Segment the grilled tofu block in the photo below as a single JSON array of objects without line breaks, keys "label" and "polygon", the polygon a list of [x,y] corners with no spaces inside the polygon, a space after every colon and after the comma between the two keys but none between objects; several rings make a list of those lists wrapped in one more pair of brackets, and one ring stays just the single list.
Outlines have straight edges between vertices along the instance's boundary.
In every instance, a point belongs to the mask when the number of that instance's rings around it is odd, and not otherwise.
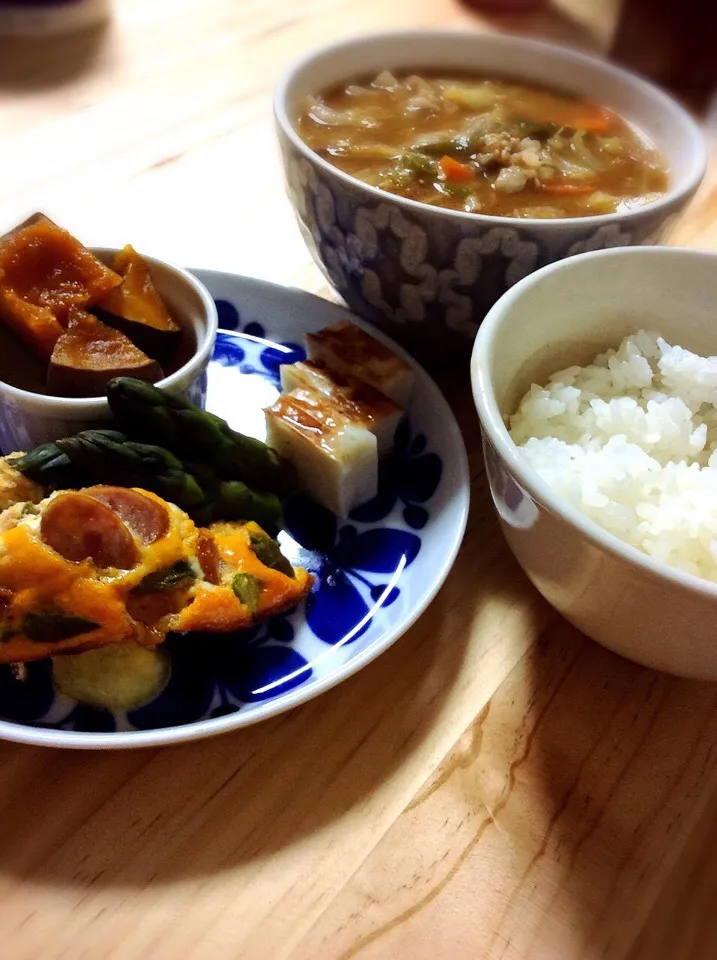
[{"label": "grilled tofu block", "polygon": [[341,321],[315,333],[305,335],[310,360],[323,362],[334,371],[361,379],[384,394],[400,406],[406,408],[409,404],[414,378],[412,369],[385,345],[372,337],[362,329],[349,321]]},{"label": "grilled tofu block", "polygon": [[378,487],[378,453],[376,436],[365,427],[345,417],[325,395],[308,389],[288,394],[282,394],[271,408],[266,409],[267,442],[294,465],[300,482],[307,494],[339,517],[346,518],[354,507],[376,496]]},{"label": "grilled tofu block", "polygon": [[176,506],[145,490],[96,485],[79,491],[59,491],[26,511],[11,506],[0,518],[0,662],[24,662],[128,641],[151,646],[161,643],[170,631],[238,631],[297,603],[309,590],[313,579],[304,569],[292,568],[272,539],[254,523],[221,524],[208,529],[197,528],[188,516]]},{"label": "grilled tofu block", "polygon": [[379,458],[391,453],[396,429],[404,413],[401,407],[374,387],[356,377],[335,371],[318,361],[306,361],[280,367],[282,389],[286,394],[309,389],[322,394],[334,405],[335,409],[358,426],[363,426],[376,436]]}]

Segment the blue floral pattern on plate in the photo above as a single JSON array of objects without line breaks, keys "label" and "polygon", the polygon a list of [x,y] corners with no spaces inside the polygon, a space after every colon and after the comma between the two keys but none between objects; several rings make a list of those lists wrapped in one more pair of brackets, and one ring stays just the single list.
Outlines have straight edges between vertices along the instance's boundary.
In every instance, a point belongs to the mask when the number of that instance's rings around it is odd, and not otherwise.
[{"label": "blue floral pattern on plate", "polygon": [[[279,536],[283,551],[296,564],[307,567],[316,579],[306,603],[249,631],[231,635],[170,635],[165,645],[172,666],[169,684],[153,701],[131,712],[114,714],[79,704],[54,692],[49,661],[28,664],[25,681],[17,681],[8,666],[0,667],[0,733],[7,735],[11,724],[40,728],[70,737],[100,735],[111,738],[102,745],[128,745],[132,737],[154,736],[154,742],[164,742],[171,728],[187,728],[193,737],[213,732],[212,723],[241,725],[305,699],[351,672],[398,636],[402,620],[410,620],[424,593],[435,593],[435,583],[422,583],[417,591],[413,572],[425,561],[425,540],[431,540],[431,520],[449,504],[455,515],[455,542],[446,543],[449,565],[462,532],[467,504],[467,473],[457,492],[460,502],[457,514],[455,477],[447,483],[443,469],[444,457],[435,447],[446,440],[432,423],[418,432],[410,415],[398,429],[393,453],[381,465],[378,496],[341,521],[303,495],[292,496],[284,507],[284,528]],[[300,334],[338,317],[304,326],[288,325],[253,308],[253,297],[236,296],[236,284],[258,285],[262,305],[274,287],[240,279],[227,278],[215,294],[221,325],[208,375],[207,407],[230,421],[236,429],[264,438],[263,408],[274,400],[280,389],[279,366],[305,357]],[[314,302],[336,314],[339,309],[322,301]],[[458,458],[466,455],[458,436]]]},{"label": "blue floral pattern on plate", "polygon": [[[238,367],[241,373],[247,375],[257,375],[270,380],[279,388],[280,382],[280,365],[298,362],[306,358],[306,352],[300,344],[289,342],[274,342],[268,339],[264,326],[259,321],[251,321],[242,326],[238,309],[229,301],[221,299],[215,301],[218,311],[220,328],[241,332],[246,343],[242,346],[237,340],[219,335],[211,361],[223,366]],[[257,357],[256,345],[259,349]]]}]

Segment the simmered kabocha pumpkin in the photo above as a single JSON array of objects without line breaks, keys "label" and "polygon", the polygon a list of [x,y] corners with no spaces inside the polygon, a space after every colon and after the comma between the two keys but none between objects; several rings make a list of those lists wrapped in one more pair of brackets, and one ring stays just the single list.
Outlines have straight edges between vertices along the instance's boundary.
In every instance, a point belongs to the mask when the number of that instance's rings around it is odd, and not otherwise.
[{"label": "simmered kabocha pumpkin", "polygon": [[103,323],[94,316],[77,307],[72,307],[69,312],[67,329],[62,332],[53,349],[47,375],[47,385],[50,393],[70,397],[91,397],[103,395],[110,380],[119,376],[130,376],[137,379],[155,382],[164,376],[158,361],[151,359],[125,335]]},{"label": "simmered kabocha pumpkin", "polygon": [[[0,330],[0,343],[16,360],[9,360],[7,366],[19,368],[32,384],[14,382],[12,369],[6,373],[12,384],[41,393],[43,379],[50,394],[69,397],[100,397],[112,377],[129,376],[152,383],[165,376],[161,364],[180,365],[179,352],[186,358],[192,342],[181,345],[182,327],[174,320],[155,286],[148,263],[129,245],[115,255],[112,270],[81,243],[42,214],[36,214],[0,238],[0,320],[14,337]],[[28,358],[21,344],[27,346],[35,359]]]},{"label": "simmered kabocha pumpkin", "polygon": [[88,308],[121,282],[121,277],[110,269],[66,231],[42,215],[37,215],[0,240],[0,318],[42,359],[48,359],[63,330],[69,309],[74,306]]},{"label": "simmered kabocha pumpkin", "polygon": [[96,313],[104,322],[125,334],[141,349],[151,357],[161,362],[166,362],[176,348],[181,330],[171,316],[164,302],[155,287],[147,263],[130,245],[126,245],[115,257],[112,264],[114,271],[122,277],[122,282],[114,288],[97,303]]}]

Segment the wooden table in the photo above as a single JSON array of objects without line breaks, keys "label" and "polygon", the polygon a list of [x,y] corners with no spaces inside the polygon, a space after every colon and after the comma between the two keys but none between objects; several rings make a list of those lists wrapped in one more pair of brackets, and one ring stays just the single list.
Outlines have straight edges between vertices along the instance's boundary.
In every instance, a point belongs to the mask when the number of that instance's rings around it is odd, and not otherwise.
[{"label": "wooden table", "polygon": [[[0,954],[4,960],[130,958],[134,960],[379,960],[596,960],[706,960],[717,955],[717,810],[717,686],[671,679],[621,660],[584,638],[548,608],[522,575],[499,534],[486,489],[476,418],[464,387],[450,393],[470,450],[474,499],[465,543],[449,580],[427,613],[392,649],[356,676],[300,709],[235,734],[171,749],[88,755],[0,743]],[[90,242],[125,243],[187,264],[228,269],[330,294],[303,246],[282,187],[270,113],[271,88],[285,63],[312,45],[356,31],[409,24],[489,27],[452,0],[119,0],[110,30],[51,44],[0,47],[0,221],[7,226],[39,208]],[[601,48],[609,34],[614,3],[572,0],[568,8],[507,26]],[[677,230],[676,242],[717,248],[716,195],[712,177]]]}]

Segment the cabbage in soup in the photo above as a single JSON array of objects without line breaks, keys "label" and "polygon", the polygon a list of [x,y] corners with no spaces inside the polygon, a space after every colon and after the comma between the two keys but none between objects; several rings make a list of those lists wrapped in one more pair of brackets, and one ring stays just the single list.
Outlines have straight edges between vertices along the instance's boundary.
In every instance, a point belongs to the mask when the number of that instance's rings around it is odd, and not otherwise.
[{"label": "cabbage in soup", "polygon": [[510,81],[449,76],[396,76],[386,71],[374,79],[331,90],[321,96],[308,98],[297,127],[306,144],[333,165],[371,185],[420,202],[467,212],[526,218],[551,218],[589,216],[610,213],[654,201],[667,190],[667,168],[657,150],[629,124],[604,107],[534,86]]}]

